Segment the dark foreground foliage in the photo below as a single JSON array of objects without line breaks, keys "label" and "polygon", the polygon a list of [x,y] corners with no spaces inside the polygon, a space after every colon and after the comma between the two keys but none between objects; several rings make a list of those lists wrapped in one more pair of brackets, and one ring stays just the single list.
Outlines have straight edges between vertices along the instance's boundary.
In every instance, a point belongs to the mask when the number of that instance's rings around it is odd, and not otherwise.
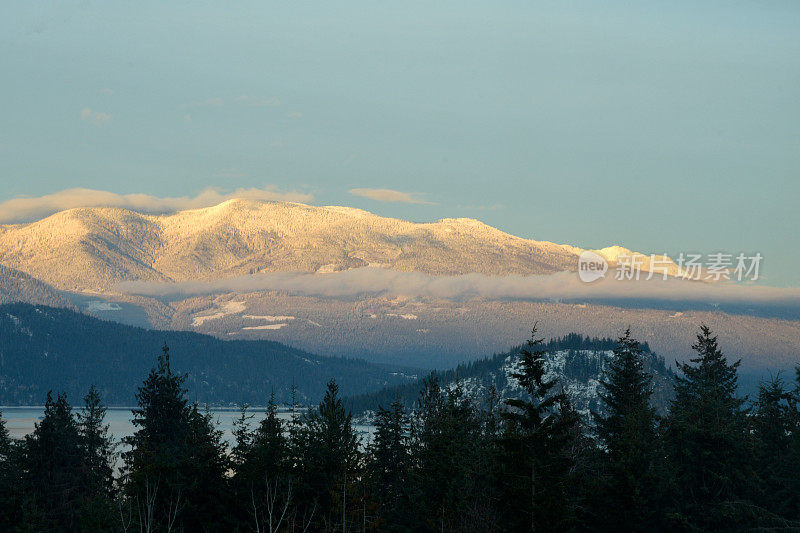
[{"label": "dark foreground foliage", "polygon": [[660,418],[652,404],[653,385],[642,359],[643,348],[627,331],[618,339],[600,391],[603,414],[577,413],[566,390],[544,373],[544,344],[535,334],[523,349],[515,378],[525,392],[521,397],[476,402],[456,388],[443,388],[435,374],[425,381],[413,410],[396,400],[378,410],[374,435],[362,443],[333,380],[319,406],[303,411],[293,403],[290,420],[281,420],[273,397],[258,425],[244,407],[234,429],[235,443],[229,450],[209,414],[187,400],[186,377],[172,370],[167,346],[138,390],[133,420],[136,431],[126,442],[116,473],[117,456],[104,421],[105,410],[97,390],[91,387],[80,410],[74,413],[65,396],[48,394],[43,418],[23,441],[12,441],[0,417],[0,531],[464,531],[788,531],[800,529],[800,376],[791,386],[778,377],[762,385],[758,397],[749,403],[735,397],[738,362],[728,362],[708,327],[702,326],[693,348],[696,355],[680,366],[670,413]]}]

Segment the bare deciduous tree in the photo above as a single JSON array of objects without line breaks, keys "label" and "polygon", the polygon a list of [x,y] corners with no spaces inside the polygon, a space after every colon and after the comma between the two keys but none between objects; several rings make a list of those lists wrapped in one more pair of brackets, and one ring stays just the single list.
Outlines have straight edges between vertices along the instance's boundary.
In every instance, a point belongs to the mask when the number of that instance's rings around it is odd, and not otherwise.
[{"label": "bare deciduous tree", "polygon": [[181,502],[182,496],[182,490],[178,489],[174,494],[174,498],[170,498],[168,506],[167,527],[167,532],[171,532],[173,528],[178,515],[180,511],[183,506]]},{"label": "bare deciduous tree", "polygon": [[276,533],[284,522],[288,521],[287,514],[290,507],[293,493],[291,481],[287,482],[287,487],[281,504],[279,486],[279,480],[275,478],[274,482],[270,482],[269,478],[265,476],[265,482],[266,492],[263,503],[256,501],[255,491],[252,486],[250,490],[252,514],[256,533],[266,532],[271,533]]},{"label": "bare deciduous tree", "polygon": [[146,533],[153,533],[155,526],[155,502],[158,489],[158,481],[154,484],[150,483],[149,479],[145,479],[145,498],[144,502],[140,501],[137,495],[137,509],[139,516],[139,528]]}]

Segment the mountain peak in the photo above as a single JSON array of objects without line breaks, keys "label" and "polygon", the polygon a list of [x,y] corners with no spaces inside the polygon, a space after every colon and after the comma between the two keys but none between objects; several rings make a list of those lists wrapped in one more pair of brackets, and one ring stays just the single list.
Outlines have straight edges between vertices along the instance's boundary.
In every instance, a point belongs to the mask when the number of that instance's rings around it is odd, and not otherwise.
[{"label": "mountain peak", "polygon": [[481,221],[476,219],[470,218],[458,217],[460,218],[446,218],[440,219],[436,222],[447,224],[455,224],[466,225],[496,229],[488,225]]},{"label": "mountain peak", "polygon": [[[86,291],[109,291],[121,281],[165,281],[212,280],[269,272],[327,272],[377,265],[399,271],[446,275],[477,273],[488,275],[530,275],[576,270],[578,248],[516,237],[472,218],[447,218],[431,223],[417,223],[379,216],[361,209],[338,206],[321,206],[241,198],[228,200],[212,207],[180,211],[166,215],[147,215],[121,208],[78,208],[58,213],[41,221],[25,225],[0,226],[0,262],[31,275],[59,289]],[[612,261],[627,249],[611,246],[599,252]]]}]

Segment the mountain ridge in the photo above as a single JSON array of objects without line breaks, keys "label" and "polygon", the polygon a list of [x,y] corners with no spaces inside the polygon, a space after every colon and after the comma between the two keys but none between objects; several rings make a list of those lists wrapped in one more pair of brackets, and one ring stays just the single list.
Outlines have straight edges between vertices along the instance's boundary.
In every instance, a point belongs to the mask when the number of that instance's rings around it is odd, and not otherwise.
[{"label": "mountain ridge", "polygon": [[74,305],[58,291],[47,284],[27,274],[0,264],[0,305],[15,302],[23,302],[75,309]]},{"label": "mountain ridge", "polygon": [[[374,265],[400,271],[447,275],[478,273],[490,275],[534,275],[576,270],[582,248],[514,236],[472,218],[444,218],[434,222],[419,223],[384,217],[359,209],[335,206],[312,206],[298,203],[234,199],[206,208],[186,210],[164,215],[145,214],[123,208],[74,208],[56,213],[40,220],[23,224],[0,225],[0,262],[35,277],[61,290],[110,293],[116,284],[126,281],[158,281],[211,280],[265,272],[328,272]],[[602,256],[606,250],[630,251],[615,245],[598,251]]]},{"label": "mountain ridge", "polygon": [[133,405],[136,388],[154,365],[164,343],[169,345],[172,366],[176,372],[188,373],[186,385],[192,398],[204,403],[230,405],[246,403],[264,405],[273,392],[277,401],[289,401],[292,387],[296,385],[298,398],[302,402],[315,402],[322,398],[328,380],[334,378],[343,388],[365,392],[408,381],[415,371],[396,367],[391,368],[357,359],[323,357],[273,341],[222,340],[194,332],[150,330],[102,320],[66,309],[20,303],[0,305],[0,405],[39,405],[49,390],[67,393],[74,401],[83,396],[92,384],[98,385],[108,405]]}]

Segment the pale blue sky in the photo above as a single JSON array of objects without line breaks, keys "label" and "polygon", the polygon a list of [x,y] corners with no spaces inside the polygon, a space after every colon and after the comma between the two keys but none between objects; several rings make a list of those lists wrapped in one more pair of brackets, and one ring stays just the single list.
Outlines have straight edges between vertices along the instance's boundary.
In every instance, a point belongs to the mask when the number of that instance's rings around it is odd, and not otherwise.
[{"label": "pale blue sky", "polygon": [[[800,185],[800,1],[651,2],[264,2],[5,2],[0,12],[0,201],[19,196],[36,196],[76,187],[161,196],[194,195],[206,188],[269,187],[312,194],[314,204],[343,204],[419,221],[458,216],[474,217],[521,236],[596,248],[615,243],[646,252],[762,252],[767,284],[800,286],[798,236]],[[428,204],[384,203],[348,194],[352,188],[385,188],[421,194]]]}]

